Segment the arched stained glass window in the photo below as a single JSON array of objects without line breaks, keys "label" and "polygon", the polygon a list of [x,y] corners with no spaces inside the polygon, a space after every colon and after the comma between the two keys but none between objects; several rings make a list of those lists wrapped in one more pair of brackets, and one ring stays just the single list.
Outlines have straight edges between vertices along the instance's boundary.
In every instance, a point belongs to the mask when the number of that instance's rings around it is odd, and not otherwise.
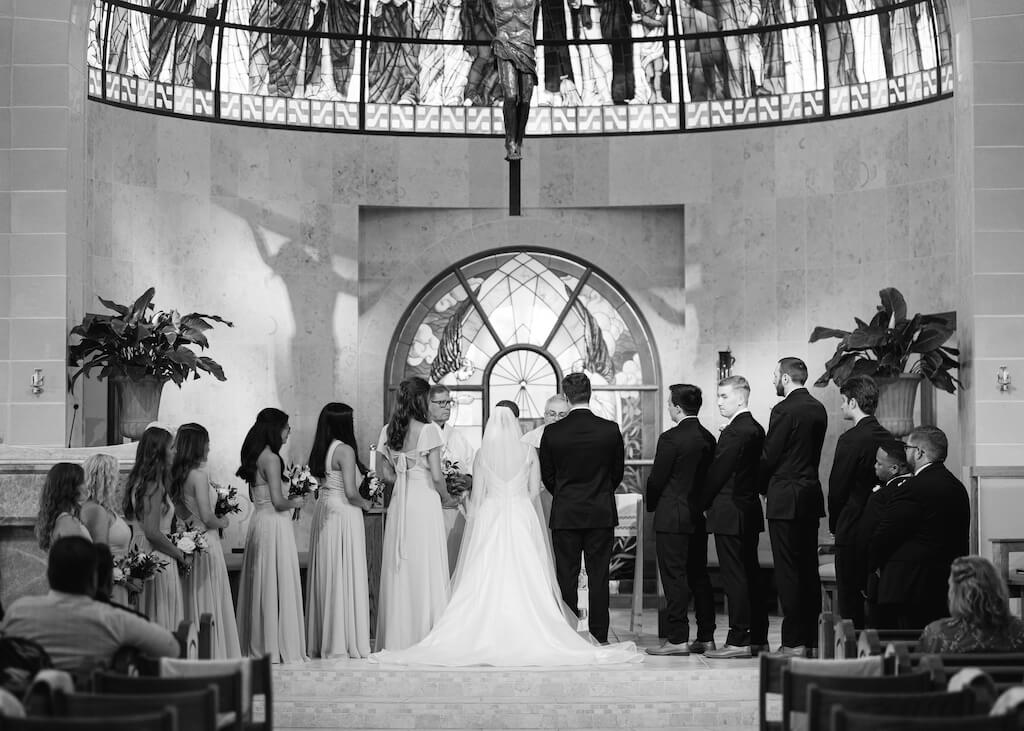
[{"label": "arched stained glass window", "polygon": [[585,372],[593,385],[592,407],[597,414],[619,422],[626,445],[627,470],[622,490],[640,491],[643,467],[653,460],[661,408],[658,390],[660,381],[654,347],[646,325],[632,302],[611,279],[588,264],[567,255],[536,249],[516,249],[491,252],[453,266],[430,284],[408,310],[392,344],[386,377],[389,397],[403,378],[417,375],[448,387],[455,401],[451,423],[478,447],[488,414],[498,401],[508,399],[518,404],[524,429],[542,424],[545,401],[559,390],[561,378],[569,372]]}]

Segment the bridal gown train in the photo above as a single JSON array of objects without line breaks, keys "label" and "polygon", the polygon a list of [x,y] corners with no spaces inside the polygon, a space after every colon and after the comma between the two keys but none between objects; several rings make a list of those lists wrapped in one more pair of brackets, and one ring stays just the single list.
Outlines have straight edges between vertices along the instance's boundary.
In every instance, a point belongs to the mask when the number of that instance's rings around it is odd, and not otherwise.
[{"label": "bridal gown train", "polygon": [[450,602],[431,632],[418,644],[401,651],[382,651],[370,658],[386,664],[456,666],[484,665],[514,667],[606,664],[642,661],[633,642],[599,646],[583,638],[569,622],[564,612],[538,508],[535,502],[540,483],[536,453],[531,448],[519,473],[503,481],[479,457],[474,464],[474,493],[482,492],[484,497],[472,505],[469,524],[461,551]]}]

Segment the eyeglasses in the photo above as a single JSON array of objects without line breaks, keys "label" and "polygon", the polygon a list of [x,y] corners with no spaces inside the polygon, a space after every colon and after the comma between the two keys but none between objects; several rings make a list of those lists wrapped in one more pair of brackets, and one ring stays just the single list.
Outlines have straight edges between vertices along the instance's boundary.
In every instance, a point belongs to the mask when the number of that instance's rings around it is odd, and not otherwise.
[{"label": "eyeglasses", "polygon": [[905,449],[912,449],[919,453],[923,454],[925,452],[920,447],[904,442],[903,445]]},{"label": "eyeglasses", "polygon": [[432,400],[430,402],[443,408],[445,407],[449,407],[453,405],[454,401],[453,399],[449,399],[445,400]]}]

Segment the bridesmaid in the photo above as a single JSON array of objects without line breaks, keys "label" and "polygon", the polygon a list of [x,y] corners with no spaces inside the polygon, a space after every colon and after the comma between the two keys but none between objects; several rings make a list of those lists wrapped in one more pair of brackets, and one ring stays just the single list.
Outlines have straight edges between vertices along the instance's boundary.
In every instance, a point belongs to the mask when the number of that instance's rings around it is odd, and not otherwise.
[{"label": "bridesmaid", "polygon": [[413,377],[400,383],[396,403],[388,424],[381,432],[378,464],[383,480],[395,482],[384,533],[377,639],[377,649],[400,650],[415,644],[427,635],[444,610],[449,598],[449,570],[446,534],[442,512],[442,500],[448,496],[439,458],[444,439],[439,428],[428,419],[428,384],[423,378]]},{"label": "bridesmaid", "polygon": [[190,560],[168,538],[175,512],[166,492],[170,465],[173,459],[173,441],[170,432],[160,427],[151,426],[146,429],[138,443],[135,461],[127,480],[123,504],[123,511],[133,530],[132,546],[143,552],[155,551],[168,565],[145,583],[141,596],[140,611],[152,621],[171,631],[175,631],[184,617],[183,597],[177,564],[187,565]]},{"label": "bridesmaid", "polygon": [[[115,560],[125,555],[131,546],[132,530],[117,509],[120,465],[116,458],[108,454],[96,454],[89,457],[83,464],[85,479],[85,491],[86,499],[81,510],[81,520],[96,543],[108,545],[112,556]],[[111,596],[113,602],[125,605],[129,604],[128,589],[122,585],[114,585]]]},{"label": "bridesmaid", "polygon": [[323,484],[313,517],[310,538],[306,617],[307,643],[310,656],[328,658],[340,657],[365,658],[370,654],[368,578],[363,512],[373,505],[359,495],[359,475],[366,470],[358,461],[351,406],[341,403],[329,403],[321,411],[308,463],[312,474]]},{"label": "bridesmaid", "polygon": [[303,498],[288,498],[280,450],[290,433],[287,414],[275,408],[267,408],[259,412],[255,424],[249,429],[241,449],[241,465],[236,474],[250,485],[254,508],[246,537],[236,616],[242,654],[257,656],[270,654],[272,662],[294,663],[306,660],[301,589],[297,551],[290,513],[303,505]]},{"label": "bridesmaid", "polygon": [[175,439],[175,453],[168,492],[180,518],[199,530],[205,529],[209,549],[195,556],[191,571],[183,578],[184,612],[187,620],[197,623],[203,613],[210,613],[213,618],[212,657],[216,659],[240,658],[241,654],[225,560],[219,537],[219,530],[228,526],[227,517],[218,518],[215,514],[216,494],[210,482],[206,467],[210,445],[209,434],[203,426],[189,422],[178,429]]},{"label": "bridesmaid", "polygon": [[91,534],[79,519],[80,506],[85,499],[85,479],[82,467],[72,463],[62,462],[54,465],[48,472],[40,497],[35,530],[40,549],[48,551],[53,542],[62,537],[69,536],[79,536],[92,540]]}]

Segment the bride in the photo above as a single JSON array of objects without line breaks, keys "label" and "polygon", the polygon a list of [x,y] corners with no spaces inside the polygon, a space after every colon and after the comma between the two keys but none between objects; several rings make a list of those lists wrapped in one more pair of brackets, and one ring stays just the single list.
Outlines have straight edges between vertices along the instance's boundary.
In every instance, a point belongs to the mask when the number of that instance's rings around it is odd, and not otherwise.
[{"label": "bride", "polygon": [[474,483],[470,499],[469,520],[453,582],[451,601],[428,635],[417,644],[403,650],[378,652],[370,658],[382,663],[451,666],[487,665],[496,666],[558,666],[635,662],[641,659],[633,642],[600,647],[575,632],[576,617],[562,604],[538,499],[541,481],[535,449],[521,442],[519,423],[509,408],[497,407],[491,416],[474,463]]}]

